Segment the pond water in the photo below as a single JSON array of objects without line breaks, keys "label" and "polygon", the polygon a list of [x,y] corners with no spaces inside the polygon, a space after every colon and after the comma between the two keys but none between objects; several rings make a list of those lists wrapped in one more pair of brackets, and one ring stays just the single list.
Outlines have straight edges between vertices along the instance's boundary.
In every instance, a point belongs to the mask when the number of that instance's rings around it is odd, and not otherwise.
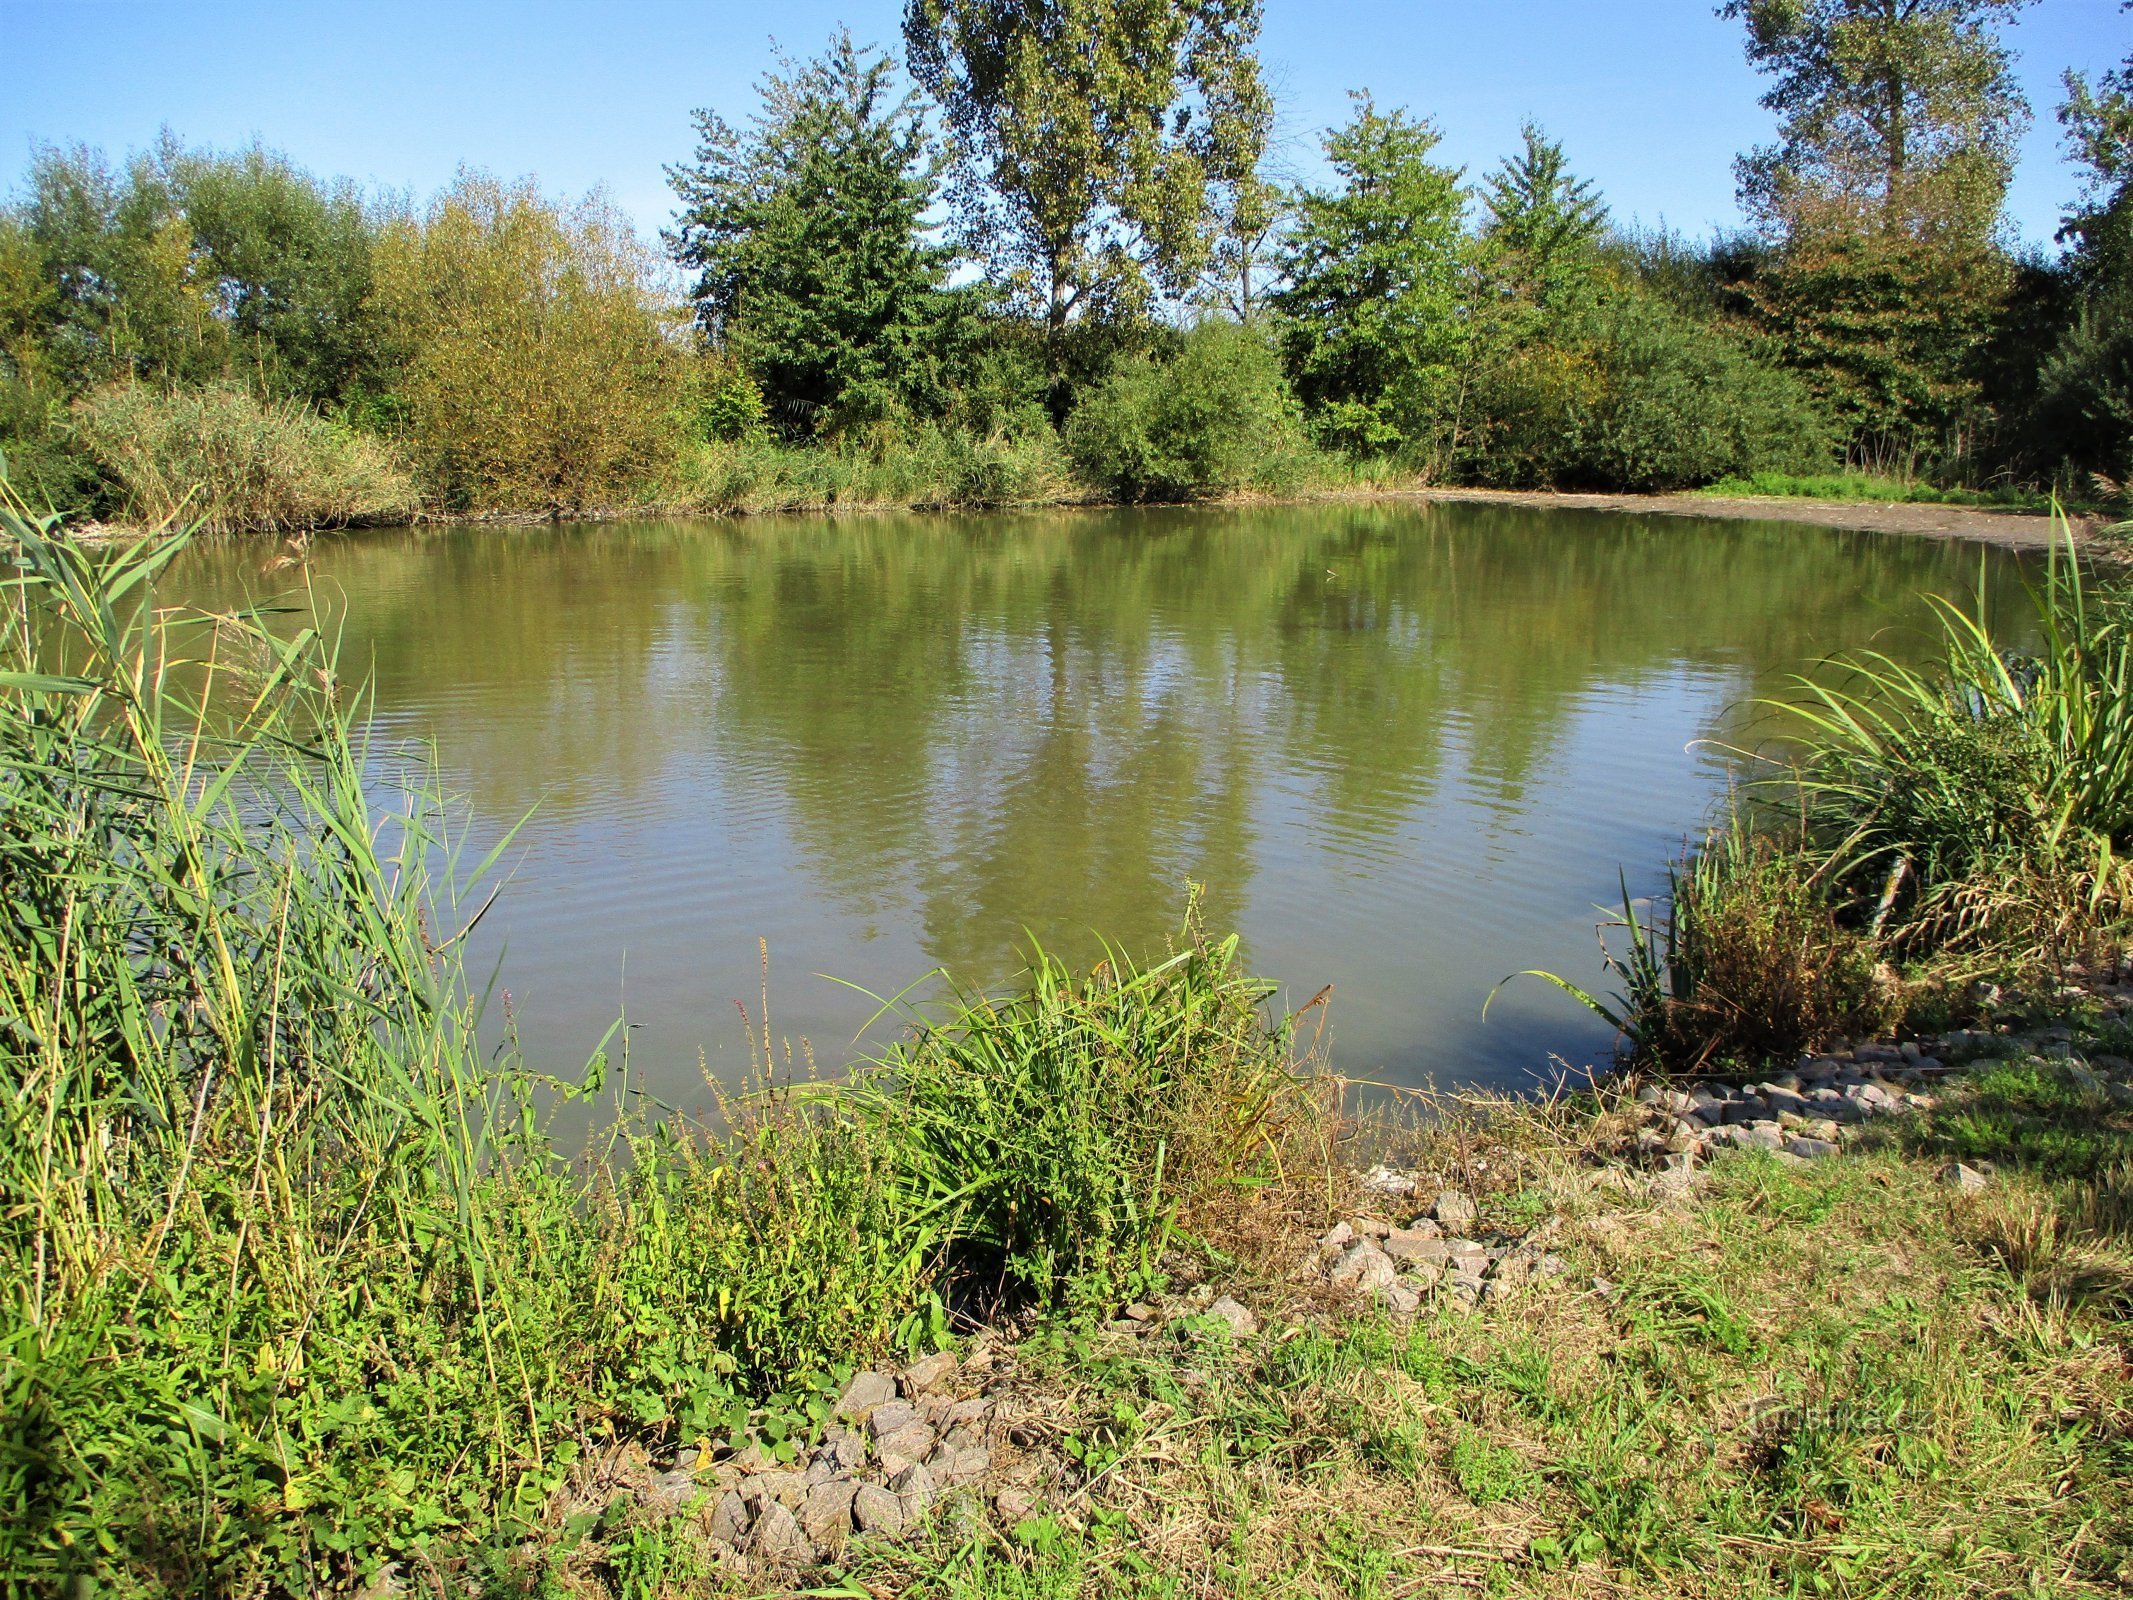
[{"label": "pond water", "polygon": [[[749,1060],[738,1004],[758,1010],[758,938],[769,941],[774,1027],[835,1065],[875,1006],[844,983],[889,995],[937,966],[984,985],[1011,979],[1026,939],[1085,963],[1103,936],[1141,955],[1162,951],[1197,884],[1207,927],[1241,932],[1248,962],[1299,1004],[1329,983],[1333,1063],[1365,1080],[1532,1085],[1557,1054],[1575,1065],[1605,1058],[1608,1032],[1561,994],[1529,980],[1482,1004],[1506,973],[1537,965],[1598,985],[1597,908],[1649,890],[1728,784],[1727,747],[1758,736],[1749,701],[1830,652],[1870,644],[1904,655],[1922,643],[1923,592],[2014,594],[2014,558],[1969,547],[1792,526],[1469,505],[1348,504],[1265,509],[643,523],[372,532],[317,543],[314,571],[342,617],[344,670],[373,672],[380,733],[428,744],[487,837],[529,812],[508,886],[474,944],[477,982],[494,966],[528,1057],[546,1070],[572,1071],[626,1007],[637,1081],[671,1103],[697,1105]],[[174,587],[214,602],[286,588],[255,546],[221,545],[191,555]]]}]

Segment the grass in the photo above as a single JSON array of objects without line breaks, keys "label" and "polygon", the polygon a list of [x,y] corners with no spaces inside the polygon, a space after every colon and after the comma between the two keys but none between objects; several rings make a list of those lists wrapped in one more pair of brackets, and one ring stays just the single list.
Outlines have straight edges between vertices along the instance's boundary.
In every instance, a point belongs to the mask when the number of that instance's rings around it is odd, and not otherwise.
[{"label": "grass", "polygon": [[406,521],[422,503],[415,482],[380,441],[289,401],[263,402],[235,383],[221,382],[198,388],[162,390],[134,382],[86,394],[72,409],[73,432],[108,482],[117,519],[136,527],[153,527],[183,518],[212,533],[274,533]]},{"label": "grass", "polygon": [[[315,630],[281,638],[257,614],[199,616],[158,608],[153,585],[189,533],[99,551],[5,505],[15,566],[0,691],[0,1116],[0,1385],[12,1427],[0,1458],[0,1576],[33,1589],[86,1585],[119,1593],[308,1592],[408,1563],[476,1585],[509,1581],[512,1554],[590,1451],[756,1435],[784,1454],[817,1423],[840,1365],[943,1338],[957,1307],[1103,1302],[1146,1276],[1168,1239],[1311,1155],[1298,1138],[1315,1092],[1261,986],[1235,972],[1235,944],[1188,938],[1169,960],[1072,977],[1038,954],[1024,993],[965,997],[850,1082],[782,1083],[766,1036],[757,1092],[729,1098],[720,1129],[617,1120],[581,1156],[550,1145],[548,1109],[616,1094],[628,1063],[597,1056],[576,1083],[541,1078],[480,1046],[481,1003],[457,956],[489,863],[457,860],[447,797],[361,738],[361,707]],[[396,803],[374,809],[373,781],[398,770]]]},{"label": "grass", "polygon": [[1808,474],[1761,471],[1747,476],[1722,478],[1698,492],[1713,497],[1735,498],[1754,497],[1808,498],[1826,501],[1937,504],[2043,513],[2052,509],[2054,503],[2048,494],[2009,485],[1986,490],[1936,486],[1918,480],[1855,472]]},{"label": "grass", "polygon": [[[478,1593],[654,1597],[756,1592],[761,1582],[711,1560],[698,1506],[657,1508],[615,1490],[617,1468],[694,1441],[755,1442],[788,1461],[813,1437],[848,1366],[959,1339],[979,1317],[1024,1335],[995,1346],[994,1386],[1016,1411],[997,1468],[1042,1493],[1016,1514],[951,1506],[910,1545],[859,1550],[815,1592],[904,1596],[2106,1594],[2133,1583],[2133,1419],[2123,1347],[2133,1283],[2133,1118],[2071,1073],[2028,1059],[1991,1068],[1861,1156],[1796,1169],[1740,1152],[1694,1189],[1639,1179],[1615,1163],[1635,1120],[1619,1098],[1441,1101],[1354,1118],[1227,941],[1187,934],[1168,958],[1071,974],[1039,952],[1013,992],[955,994],[849,1079],[792,1081],[762,1019],[753,1092],[729,1096],[718,1128],[616,1119],[570,1160],[544,1130],[553,1107],[627,1090],[627,1058],[596,1057],[575,1082],[540,1078],[480,1048],[481,997],[458,963],[488,863],[457,859],[448,797],[361,735],[361,705],[317,634],[158,608],[154,583],[189,535],[89,551],[11,503],[0,510],[15,562],[0,690],[0,1199],[0,1579],[20,1593]],[[1380,1157],[1477,1196],[1483,1231],[1549,1226],[1564,1276],[1465,1313],[1444,1302],[1410,1325],[1360,1317],[1293,1270],[1320,1230],[1359,1200],[1350,1173]],[[1803,887],[1787,864],[1742,846],[1743,909],[1700,924],[1706,973],[1761,972],[1776,949],[1821,947],[1823,908],[1779,926]],[[1199,1310],[1219,1291],[1247,1297],[1261,1326],[1243,1339]],[[1984,1195],[1958,1195],[1934,1175],[1952,1155],[1999,1169]],[[1135,1295],[1185,1312],[1132,1332],[1110,1318]],[[2084,1020],[2083,1050],[2127,1052],[2133,1031]],[[2089,666],[2010,673],[2079,696]]]}]

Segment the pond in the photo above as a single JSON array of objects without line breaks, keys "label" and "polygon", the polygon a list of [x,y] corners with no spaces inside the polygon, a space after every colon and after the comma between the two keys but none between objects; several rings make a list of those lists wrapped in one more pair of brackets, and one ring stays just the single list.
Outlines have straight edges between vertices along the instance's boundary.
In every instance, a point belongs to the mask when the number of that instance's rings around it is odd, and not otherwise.
[{"label": "pond", "polygon": [[[1364,1080],[1523,1086],[1608,1053],[1608,1030],[1543,984],[1513,984],[1483,1020],[1483,1001],[1508,972],[1539,965],[1598,986],[1597,908],[1650,891],[1729,784],[1729,747],[1759,736],[1750,702],[1829,653],[1871,644],[1900,655],[1921,647],[1925,592],[2016,594],[2018,562],[1998,551],[1789,525],[1411,502],[1264,508],[423,529],[320,540],[313,567],[343,626],[343,671],[373,674],[380,734],[428,744],[485,837],[526,815],[507,889],[474,943],[477,984],[493,969],[529,1059],[546,1070],[572,1071],[625,1009],[635,1078],[667,1102],[694,1106],[744,1073],[765,939],[775,1028],[829,1067],[845,1059],[875,1003],[937,967],[988,986],[1011,979],[1029,939],[1082,964],[1108,939],[1142,957],[1164,950],[1197,884],[1206,927],[1242,934],[1247,961],[1298,1005],[1331,983],[1328,1035],[1336,1067]],[[217,603],[287,588],[256,546],[226,544],[193,553],[173,587]]]}]

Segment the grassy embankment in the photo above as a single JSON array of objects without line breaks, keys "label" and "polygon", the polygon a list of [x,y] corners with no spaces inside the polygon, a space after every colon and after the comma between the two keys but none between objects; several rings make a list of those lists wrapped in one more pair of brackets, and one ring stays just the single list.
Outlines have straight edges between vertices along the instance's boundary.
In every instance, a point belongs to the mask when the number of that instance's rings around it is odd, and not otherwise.
[{"label": "grassy embankment", "polygon": [[1900,478],[1860,472],[1805,474],[1767,471],[1745,476],[1727,476],[1695,492],[1716,498],[1800,498],[1839,503],[1933,504],[2048,514],[2057,502],[2046,490],[2008,485],[1990,489],[1939,486],[1916,478]]},{"label": "grassy embankment", "polygon": [[[723,1131],[621,1123],[572,1163],[543,1134],[542,1105],[603,1090],[604,1060],[568,1086],[483,1056],[450,893],[448,805],[418,785],[385,817],[365,800],[359,705],[316,637],[150,611],[154,579],[181,539],[92,554],[8,511],[19,562],[5,671],[0,1219],[9,1283],[1,1341],[0,1574],[22,1591],[311,1593],[392,1579],[416,1592],[695,1593],[773,1581],[714,1559],[699,1506],[631,1495],[625,1466],[693,1441],[804,1450],[848,1364],[955,1340],[979,1317],[1029,1333],[996,1357],[1041,1494],[1018,1515],[949,1505],[910,1544],[849,1549],[815,1589],[947,1595],[1114,1593],[2107,1593],[2130,1578],[2125,1312],[2133,1300],[2126,1108],[2041,1061],[1976,1074],[1932,1111],[1812,1169],[1730,1154],[1701,1187],[1624,1170],[1636,1110],[1615,1091],[1553,1106],[1479,1102],[1356,1121],[1223,942],[1077,979],[1043,963],[1018,995],[960,1003],[852,1079],[734,1100]],[[2055,986],[2123,923],[2127,648],[2090,599],[2062,583],[2044,597],[2051,653],[2017,667],[1951,611],[1948,674],[1862,685],[1889,716],[1831,697],[1797,833],[1704,850],[1627,987],[1631,1033],[1649,1066],[1711,1069],[1909,1009],[1939,1027],[1969,1014],[1978,973],[2080,1013],[2080,1049],[2133,1052],[2133,1033]],[[1293,1274],[1319,1229],[1363,1203],[1353,1173],[1378,1156],[1476,1195],[1484,1228],[1547,1228],[1568,1269],[1552,1286],[1400,1321],[1357,1313]],[[1260,1307],[1260,1329],[1234,1340],[1189,1313],[1127,1331],[1109,1317],[1135,1297],[1190,1313],[1220,1284]],[[1958,1195],[1932,1176],[1947,1151],[2000,1165],[1985,1194]]]}]

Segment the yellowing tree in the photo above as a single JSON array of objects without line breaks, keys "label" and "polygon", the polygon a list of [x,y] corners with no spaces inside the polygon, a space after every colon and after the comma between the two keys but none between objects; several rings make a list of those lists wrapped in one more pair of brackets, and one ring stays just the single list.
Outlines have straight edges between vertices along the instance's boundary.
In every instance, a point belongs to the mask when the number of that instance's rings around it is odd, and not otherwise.
[{"label": "yellowing tree", "polygon": [[576,512],[636,499],[676,446],[675,403],[685,357],[677,318],[649,292],[651,259],[622,216],[596,196],[568,208],[551,203],[531,184],[506,185],[484,176],[465,175],[420,218],[387,227],[376,255],[378,294],[401,370],[392,395],[406,414],[408,439],[432,494],[452,510],[527,509]]}]

